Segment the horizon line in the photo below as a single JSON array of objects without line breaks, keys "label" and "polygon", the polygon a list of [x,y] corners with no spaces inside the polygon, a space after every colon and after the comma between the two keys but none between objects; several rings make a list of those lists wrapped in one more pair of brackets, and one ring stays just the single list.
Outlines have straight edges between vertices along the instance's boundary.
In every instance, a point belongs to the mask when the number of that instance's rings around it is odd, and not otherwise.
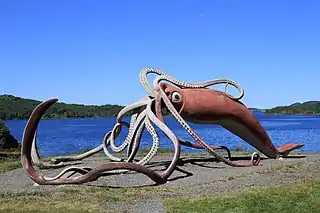
[{"label": "horizon line", "polygon": [[[37,98],[28,97],[24,97],[13,94],[3,93],[1,93],[0,96],[6,96],[4,95],[11,96],[12,96],[23,99],[27,99],[35,101],[39,101],[41,102],[46,100],[55,98],[58,99],[58,102],[56,103],[75,105],[92,106],[102,106],[106,105],[123,106],[128,106],[126,105],[113,103],[97,104],[91,104],[79,103],[68,102],[60,101],[59,102],[59,98],[55,97],[49,97],[43,100],[35,99]],[[300,102],[302,101],[297,101],[293,103],[286,105],[276,105],[272,107],[268,108],[252,107],[246,106],[247,108],[252,109],[258,109],[262,110],[271,109],[276,107],[289,106],[298,103],[303,103],[308,102],[315,101],[317,100],[308,100],[310,101],[306,101]]]}]

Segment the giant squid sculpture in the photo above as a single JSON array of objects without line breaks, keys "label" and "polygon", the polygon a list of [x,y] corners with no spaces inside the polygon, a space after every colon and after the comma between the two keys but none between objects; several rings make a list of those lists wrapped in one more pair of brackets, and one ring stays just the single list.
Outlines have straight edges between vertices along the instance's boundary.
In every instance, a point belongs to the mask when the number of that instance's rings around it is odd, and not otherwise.
[{"label": "giant squid sculpture", "polygon": [[[101,145],[85,153],[75,156],[61,156],[53,158],[51,164],[41,161],[36,144],[36,131],[41,118],[48,108],[58,101],[58,99],[49,99],[39,104],[31,114],[24,130],[21,152],[21,163],[27,174],[35,183],[42,185],[77,184],[93,181],[106,174],[124,173],[130,171],[135,171],[144,174],[158,184],[163,184],[174,171],[179,159],[181,145],[199,149],[204,149],[214,156],[217,160],[231,166],[237,167],[256,166],[260,163],[260,156],[258,152],[253,152],[250,163],[238,163],[231,160],[230,150],[224,145],[212,146],[208,145],[190,126],[187,122],[202,124],[213,124],[220,125],[247,142],[269,158],[280,158],[289,154],[292,150],[302,147],[304,144],[286,144],[277,149],[273,144],[265,130],[251,112],[240,100],[244,96],[244,91],[236,82],[226,79],[217,79],[203,82],[191,83],[180,81],[156,69],[147,68],[140,71],[140,80],[148,95],[137,102],[123,108],[117,116],[114,128],[106,134]],[[171,162],[164,172],[159,173],[145,166],[155,155],[160,145],[160,140],[154,126],[155,125],[172,141],[174,148],[174,154]],[[33,166],[37,166],[42,169],[63,167],[67,161],[79,161],[103,150],[112,162],[90,167],[83,167],[71,166],[66,168],[54,177],[45,177],[37,172]],[[168,111],[197,143],[188,142],[178,138],[170,128],[166,125],[163,114],[164,109]],[[140,161],[135,161],[135,157],[140,147],[140,142],[144,128],[150,133],[153,143],[149,152]],[[123,126],[129,128],[127,137],[120,146],[115,146],[115,140],[119,135]],[[229,95],[226,91],[228,85],[233,85],[241,92],[237,98]],[[127,159],[122,159],[111,154],[107,148],[111,148],[115,152],[121,152],[127,149]],[[158,75],[151,86],[146,78],[149,73],[154,73]],[[219,84],[226,84],[224,92],[213,89],[208,87]],[[63,178],[63,175],[71,172],[81,174],[79,176]],[[130,124],[122,120],[128,113],[132,114]],[[224,149],[229,154],[227,158],[220,154],[216,149]]]}]

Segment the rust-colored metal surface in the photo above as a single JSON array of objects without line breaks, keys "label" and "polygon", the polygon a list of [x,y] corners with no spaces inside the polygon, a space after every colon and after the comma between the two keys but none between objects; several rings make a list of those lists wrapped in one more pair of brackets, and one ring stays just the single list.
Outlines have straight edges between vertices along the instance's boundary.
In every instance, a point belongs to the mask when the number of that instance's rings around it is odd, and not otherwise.
[{"label": "rust-colored metal surface", "polygon": [[161,86],[162,88],[172,102],[172,94],[179,95],[181,99],[180,101],[173,102],[173,104],[182,117],[186,120],[195,123],[200,123],[204,124],[206,123],[219,124],[256,148],[265,155],[270,158],[276,158],[285,153],[286,154],[294,149],[302,147],[304,144],[285,144],[278,150],[273,144],[264,128],[247,107],[242,103],[240,101],[231,99],[230,96],[225,93],[219,91],[206,89],[206,88],[195,89],[183,88],[178,88],[162,82]]},{"label": "rust-colored metal surface", "polygon": [[[59,99],[50,99],[39,104],[31,114],[25,128],[22,142],[21,155],[21,163],[27,174],[34,182],[43,185],[78,184],[94,181],[103,176],[132,171],[144,174],[156,183],[161,184],[165,183],[170,175],[175,171],[180,155],[180,145],[187,146],[198,149],[205,149],[218,160],[230,166],[259,166],[260,156],[258,152],[254,152],[251,157],[251,161],[247,163],[238,163],[231,160],[230,150],[225,145],[209,145],[190,127],[186,121],[202,124],[211,124],[220,125],[250,144],[269,158],[277,158],[288,155],[292,150],[302,147],[304,144],[284,144],[278,150],[273,144],[264,128],[245,105],[240,100],[244,94],[243,89],[235,82],[225,79],[217,79],[204,82],[189,83],[178,80],[156,69],[147,68],[142,70],[140,74],[140,80],[149,95],[137,102],[127,106],[119,112],[114,128],[106,133],[101,145],[85,153],[75,156],[61,156],[53,158],[51,164],[41,162],[36,146],[36,131],[41,118],[49,107],[56,103]],[[160,145],[160,140],[154,126],[158,127],[171,141],[174,147],[172,160],[166,169],[161,172],[154,171],[145,165],[155,156]],[[92,155],[102,150],[105,152],[106,156],[113,162],[97,165],[93,167],[78,167],[72,166],[65,169],[54,177],[46,177],[37,172],[34,167],[45,168],[55,168],[65,166],[64,161],[79,161]],[[185,141],[179,138],[175,134],[166,124],[162,112],[165,108],[192,137],[196,143]],[[150,151],[139,161],[134,161],[135,156],[140,147],[140,142],[144,128],[151,135],[153,142]],[[115,141],[121,131],[122,125],[129,128],[128,135],[122,145],[116,146]],[[239,97],[233,97],[226,92],[227,85],[233,85],[240,91]],[[121,152],[127,149],[127,158],[121,159],[112,154],[109,149],[115,152]],[[224,92],[209,88],[210,86],[223,83],[227,84]],[[153,72],[159,76],[154,79],[153,86],[149,85],[146,75]],[[130,124],[121,119],[129,112],[133,112]],[[225,157],[215,150],[226,150],[229,157]],[[66,173],[78,174],[78,176],[63,178]]]}]

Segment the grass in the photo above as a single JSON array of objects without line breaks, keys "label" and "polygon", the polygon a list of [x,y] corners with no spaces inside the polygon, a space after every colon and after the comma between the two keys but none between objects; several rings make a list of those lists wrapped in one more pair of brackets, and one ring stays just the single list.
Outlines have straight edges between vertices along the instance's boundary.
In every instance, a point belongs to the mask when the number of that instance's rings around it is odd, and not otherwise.
[{"label": "grass", "polygon": [[225,180],[227,181],[231,181],[232,180],[245,178],[249,177],[252,173],[253,172],[245,172],[238,174],[239,175],[230,176]]},{"label": "grass", "polygon": [[[115,201],[119,201],[120,197],[118,194],[111,193],[111,191],[107,189],[101,188],[93,188],[85,190],[86,189],[59,188],[59,190],[52,190],[29,192],[0,194],[0,212],[7,212],[14,213],[19,212],[23,213],[26,212],[30,213],[33,212],[46,213],[53,212],[57,213],[68,212],[72,213],[93,212],[105,212],[105,207],[107,210],[107,204]],[[108,212],[112,212],[112,210]]]},{"label": "grass", "polygon": [[0,159],[0,173],[1,173],[13,170],[19,168],[23,167],[22,166],[20,160],[20,158],[3,158],[5,159]]},{"label": "grass", "polygon": [[[303,164],[303,162],[296,162],[294,163],[284,163],[279,165],[275,165],[261,171],[258,171],[258,173],[262,174],[279,172],[286,173],[295,173]],[[223,181],[228,181],[238,179],[249,177],[254,172],[245,172],[234,176],[230,176],[225,180]]]},{"label": "grass", "polygon": [[[65,186],[57,186],[53,188],[45,188],[39,191],[16,193],[0,193],[0,212],[26,212],[30,213],[35,212],[45,213],[50,212],[75,212],[79,213],[86,212],[122,212],[116,207],[122,203],[133,204],[137,201],[145,199],[151,196],[157,196],[168,197],[181,189],[178,187],[165,187],[163,186],[130,188],[85,187]],[[209,196],[193,199],[164,200],[164,204],[168,213],[191,212],[197,213],[204,212],[250,213],[257,212],[261,213],[268,212],[278,213],[297,212],[320,213],[320,180],[285,187],[271,188],[256,188],[221,196]],[[282,164],[271,167],[266,173],[280,172],[289,173],[294,172],[304,163],[300,162],[288,164]],[[21,167],[20,158],[16,159],[9,158],[4,160],[0,160],[0,172],[11,170]],[[228,179],[229,181],[235,179],[247,177],[251,173],[241,173]]]},{"label": "grass", "polygon": [[[174,149],[170,148],[159,148],[157,151],[157,153],[163,154],[168,153],[174,153]],[[143,149],[139,150],[137,154],[147,154],[150,150],[152,148],[141,148]]]},{"label": "grass", "polygon": [[17,212],[40,213],[49,213],[53,212],[57,213],[68,212],[74,213],[93,212],[115,212],[120,213],[117,209],[117,203],[121,201],[129,204],[141,199],[145,199],[150,196],[150,193],[157,192],[165,192],[175,190],[165,187],[126,188],[118,188],[96,187],[87,187],[63,186],[62,187],[58,187],[41,191],[26,192],[18,193],[6,193],[0,194],[0,212],[17,213]]},{"label": "grass", "polygon": [[290,173],[295,173],[303,164],[303,162],[297,162],[293,163],[284,163],[279,165],[275,165],[270,167],[267,169],[260,171],[259,173],[263,174],[264,173],[273,173],[277,172]]},{"label": "grass", "polygon": [[209,196],[199,198],[191,199],[165,200],[164,203],[167,213],[209,213],[216,213],[214,212],[223,213],[269,213],[269,212],[276,213],[292,213],[296,212],[303,213],[320,213],[320,183],[319,179],[314,181],[308,182],[297,185],[279,187],[275,188],[257,188],[246,190],[242,192],[239,192],[233,195]]}]

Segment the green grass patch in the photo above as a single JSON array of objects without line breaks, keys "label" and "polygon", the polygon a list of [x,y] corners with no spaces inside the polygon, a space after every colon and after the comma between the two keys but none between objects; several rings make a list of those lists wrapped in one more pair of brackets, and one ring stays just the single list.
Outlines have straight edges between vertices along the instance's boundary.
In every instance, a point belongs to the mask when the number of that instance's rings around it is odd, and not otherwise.
[{"label": "green grass patch", "polygon": [[[174,153],[174,150],[170,148],[159,148],[157,151],[157,153]],[[147,154],[150,150],[152,148],[143,148],[139,150],[137,154]]]},{"label": "green grass patch", "polygon": [[227,179],[226,177],[226,182],[228,179],[228,181],[232,180],[245,178],[249,177],[252,173],[253,172],[244,172],[237,175],[231,176],[230,175]]},{"label": "green grass patch", "polygon": [[295,173],[303,164],[303,162],[295,162],[293,163],[283,163],[278,165],[274,165],[266,169],[259,172],[260,174],[271,173],[279,172],[286,173]]},{"label": "green grass patch", "polygon": [[191,199],[165,200],[164,203],[167,213],[216,213],[257,213],[291,213],[295,212],[304,213],[320,213],[320,180],[315,181],[309,182],[297,185],[272,188],[257,188],[246,190],[242,192],[238,192],[231,195],[209,196],[199,198]]},{"label": "green grass patch", "polygon": [[[16,213],[17,212],[22,213],[26,212],[30,213],[34,212],[45,213],[53,212],[57,213],[68,212],[74,213],[93,212],[105,212],[106,203],[117,201],[120,199],[118,194],[112,194],[110,190],[102,188],[86,189],[63,188],[58,189],[41,191],[18,193],[8,193],[0,195],[0,212]],[[111,210],[106,212],[112,212],[112,208]]]},{"label": "green grass patch", "polygon": [[20,168],[22,167],[21,163],[20,158],[6,158],[4,159],[0,159],[0,173],[6,172],[9,171]]},{"label": "green grass patch", "polygon": [[57,186],[54,188],[38,191],[15,193],[12,192],[0,194],[0,212],[17,213],[53,213],[51,212],[59,213],[63,213],[67,212],[76,213],[92,212],[96,213],[101,212],[120,212],[117,208],[116,204],[119,202],[125,202],[133,205],[137,200],[146,199],[153,193],[175,191],[175,188],[163,187],[160,186],[154,187],[132,188],[134,187],[122,188],[94,187],[92,186],[87,187],[83,186],[66,186]]}]

